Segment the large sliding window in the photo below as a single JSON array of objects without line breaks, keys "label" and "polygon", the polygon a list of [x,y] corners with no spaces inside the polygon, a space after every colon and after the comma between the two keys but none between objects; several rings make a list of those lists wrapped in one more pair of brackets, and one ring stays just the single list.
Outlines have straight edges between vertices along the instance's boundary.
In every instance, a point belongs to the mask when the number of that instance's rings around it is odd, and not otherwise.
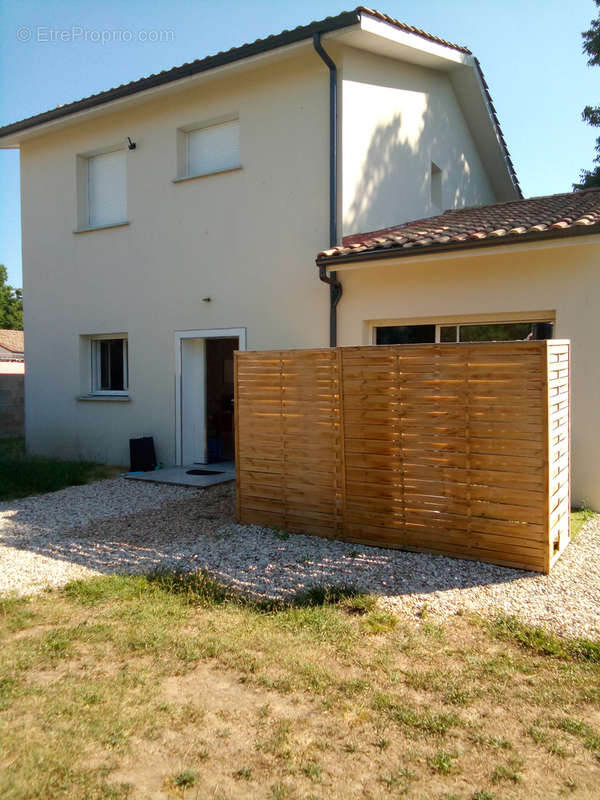
[{"label": "large sliding window", "polygon": [[554,323],[550,321],[509,321],[505,322],[402,325],[374,326],[374,343],[383,345],[398,344],[411,344],[443,342],[474,342],[539,340],[552,338]]}]

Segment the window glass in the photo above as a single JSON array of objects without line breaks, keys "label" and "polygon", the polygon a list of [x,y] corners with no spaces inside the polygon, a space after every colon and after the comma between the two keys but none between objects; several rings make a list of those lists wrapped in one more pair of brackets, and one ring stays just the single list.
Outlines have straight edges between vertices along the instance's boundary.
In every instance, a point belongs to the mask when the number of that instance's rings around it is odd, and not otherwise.
[{"label": "window glass", "polygon": [[456,342],[458,330],[456,325],[450,326],[440,326],[440,342]]},{"label": "window glass", "polygon": [[393,344],[406,344],[435,343],[436,325],[409,325],[407,326],[385,326],[376,328],[376,344],[386,345]]},{"label": "window glass", "polygon": [[122,338],[104,339],[92,340],[92,386],[94,391],[103,391],[122,392],[127,390],[128,386],[127,340]]},{"label": "window glass", "polygon": [[459,326],[459,341],[464,342],[499,341],[530,340],[552,338],[553,323],[531,323],[525,322],[523,323],[504,323],[463,325]]},{"label": "window glass", "polygon": [[188,156],[188,176],[199,175],[240,167],[240,139],[239,122],[235,120],[191,131],[187,134]]}]

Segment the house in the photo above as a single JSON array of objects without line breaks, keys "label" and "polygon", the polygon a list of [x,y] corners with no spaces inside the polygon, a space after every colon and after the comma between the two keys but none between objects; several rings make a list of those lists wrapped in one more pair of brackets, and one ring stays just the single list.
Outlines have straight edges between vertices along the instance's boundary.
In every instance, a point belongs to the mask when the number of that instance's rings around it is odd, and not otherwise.
[{"label": "house", "polygon": [[[434,268],[404,259],[393,269],[347,261],[353,235],[481,206],[520,201],[522,195],[479,63],[470,51],[370,9],[360,8],[126,84],[1,128],[0,146],[20,148],[21,167],[25,326],[28,333],[26,419],[28,451],[125,463],[131,436],[153,435],[161,462],[189,464],[233,455],[232,351],[360,343],[395,335],[371,331],[410,324],[514,321],[538,325],[529,335],[572,334],[561,313],[566,278],[551,292],[506,279],[506,290],[477,307],[486,286],[482,277],[472,286],[458,275],[463,300],[438,281]],[[586,237],[572,238],[566,250],[553,240],[547,259],[572,263]],[[583,478],[589,459],[578,469],[580,496],[600,504]],[[542,284],[548,279],[540,263],[534,278]],[[581,264],[581,277],[591,277],[591,264]],[[449,268],[455,274],[462,263],[459,257]],[[488,257],[481,248],[481,273]],[[312,265],[320,252],[318,272]]]},{"label": "house", "polygon": [[0,329],[0,374],[24,374],[25,367],[24,356],[24,335],[23,331],[4,329]]},{"label": "house", "polygon": [[573,500],[600,508],[600,428],[596,420],[600,395],[600,359],[598,353],[598,309],[600,302],[600,188],[449,211],[440,215],[372,232],[345,237],[341,244],[320,253],[316,260],[320,270],[335,275],[343,291],[337,310],[339,344],[379,344],[561,338],[572,339],[571,418]]},{"label": "house", "polygon": [[22,436],[24,432],[24,374],[25,370],[24,353],[24,336],[23,331],[0,329],[0,438],[5,437]]}]

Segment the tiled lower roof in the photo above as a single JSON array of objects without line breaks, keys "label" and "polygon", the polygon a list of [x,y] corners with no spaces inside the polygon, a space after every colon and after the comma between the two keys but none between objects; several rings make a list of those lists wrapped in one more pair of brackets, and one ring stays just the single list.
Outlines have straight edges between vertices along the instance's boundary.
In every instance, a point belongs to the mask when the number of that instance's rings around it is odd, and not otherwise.
[{"label": "tiled lower roof", "polygon": [[316,257],[318,263],[348,260],[355,256],[368,257],[370,253],[382,255],[384,250],[391,256],[416,255],[420,252],[441,249],[459,248],[481,243],[490,245],[502,241],[506,243],[584,233],[600,233],[600,187],[579,191],[448,211],[438,216],[406,223],[381,230],[344,237],[341,245],[322,252]]},{"label": "tiled lower roof", "polygon": [[24,332],[20,330],[4,329],[0,329],[0,347],[4,348],[14,353],[24,353]]}]

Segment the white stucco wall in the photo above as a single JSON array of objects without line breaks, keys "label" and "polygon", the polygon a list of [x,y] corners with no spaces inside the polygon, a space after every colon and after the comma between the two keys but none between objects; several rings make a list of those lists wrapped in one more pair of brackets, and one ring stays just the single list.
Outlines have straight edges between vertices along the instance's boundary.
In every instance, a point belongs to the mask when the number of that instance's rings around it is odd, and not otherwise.
[{"label": "white stucco wall", "polygon": [[[246,327],[248,348],[309,347],[328,345],[329,295],[314,266],[314,254],[328,245],[328,72],[310,48],[305,55],[205,85],[26,142],[22,145],[21,168],[25,325],[27,332],[27,441],[30,452],[96,459],[119,464],[128,463],[128,438],[144,434],[154,436],[159,460],[172,464],[175,457],[175,330]],[[137,143],[137,149],[127,153],[128,226],[79,234],[72,233],[77,226],[76,156],[129,137]],[[242,170],[176,183],[176,128],[236,111],[240,113]],[[89,375],[89,360],[80,357],[80,335],[125,332],[129,338],[130,402],[77,401]]]},{"label": "white stucco wall", "polygon": [[[496,199],[449,79],[445,73],[393,60],[347,47],[343,53],[341,101],[342,124],[341,145],[343,160],[341,180],[343,235],[364,232],[438,214],[447,209],[495,202]],[[430,169],[432,160],[442,171],[442,209],[431,202]]]},{"label": "white stucco wall", "polygon": [[522,252],[509,248],[502,254],[493,248],[476,251],[474,255],[430,261],[423,259],[380,261],[381,266],[337,272],[345,290],[338,309],[340,345],[372,344],[371,331],[374,324],[456,322],[477,314],[482,322],[509,318],[526,319],[550,312],[555,318],[554,337],[572,339],[572,494],[574,503],[586,502],[600,511],[600,426],[598,415],[600,404],[600,359],[597,354],[600,329],[597,311],[600,303],[600,282],[599,277],[600,243],[584,245],[572,238],[566,246],[543,247]]},{"label": "white stucco wall", "polygon": [[[327,346],[329,339],[329,294],[314,265],[315,254],[329,245],[329,74],[309,43],[269,62],[193,79],[195,88],[171,89],[149,100],[137,97],[91,118],[22,142],[21,171],[25,323],[28,338],[26,412],[28,451],[127,464],[129,437],[154,435],[159,461],[174,463],[176,455],[175,331],[246,328],[248,349]],[[345,232],[377,228],[439,211],[428,205],[430,160],[445,170],[445,202],[455,207],[494,199],[448,79],[442,74],[332,44],[328,48],[340,68],[340,178]],[[77,234],[77,157],[123,142],[129,135],[138,148],[127,152],[128,226]],[[178,167],[177,129],[234,113],[239,115],[242,170],[176,183]],[[81,339],[85,335],[127,333],[129,353],[129,402],[78,401],[89,388],[90,359]]]}]

